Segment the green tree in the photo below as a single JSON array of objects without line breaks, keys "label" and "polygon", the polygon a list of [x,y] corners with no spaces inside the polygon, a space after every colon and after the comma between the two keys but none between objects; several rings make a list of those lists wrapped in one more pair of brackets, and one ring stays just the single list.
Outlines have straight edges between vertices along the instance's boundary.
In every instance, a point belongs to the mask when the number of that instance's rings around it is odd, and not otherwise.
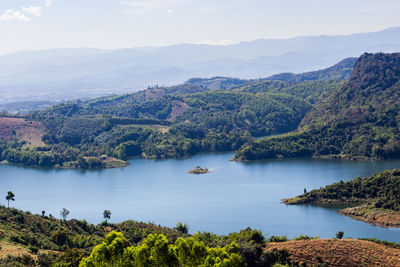
[{"label": "green tree", "polygon": [[83,258],[79,265],[82,267],[107,266],[149,266],[176,267],[197,266],[240,267],[245,265],[239,253],[239,247],[236,243],[232,243],[224,247],[209,248],[202,242],[197,241],[192,238],[183,239],[179,238],[174,244],[170,244],[167,238],[162,234],[151,234],[147,236],[139,246],[127,246],[127,241],[122,234],[114,231],[107,235],[103,242],[99,246],[94,247],[89,257]]},{"label": "green tree", "polygon": [[104,210],[103,215],[103,219],[104,217],[106,224],[108,219],[109,220],[111,217],[111,211],[109,210]]},{"label": "green tree", "polygon": [[336,233],[336,238],[338,239],[342,239],[344,235],[344,232],[342,231],[340,231]]},{"label": "green tree", "polygon": [[175,230],[184,234],[187,234],[189,230],[189,228],[187,224],[185,224],[187,223],[183,224],[180,222],[175,226],[177,227],[174,227]]},{"label": "green tree", "polygon": [[8,207],[9,209],[9,204],[10,200],[13,201],[15,201],[15,195],[12,191],[8,191],[7,196],[6,194],[6,199],[8,202]]},{"label": "green tree", "polygon": [[64,221],[65,221],[70,212],[68,209],[64,208],[60,211],[60,214],[62,217]]}]

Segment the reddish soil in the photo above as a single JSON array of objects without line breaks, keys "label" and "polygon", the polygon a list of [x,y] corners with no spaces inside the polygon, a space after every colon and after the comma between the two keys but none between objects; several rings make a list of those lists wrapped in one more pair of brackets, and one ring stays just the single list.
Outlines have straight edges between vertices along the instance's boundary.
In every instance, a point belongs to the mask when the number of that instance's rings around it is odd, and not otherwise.
[{"label": "reddish soil", "polygon": [[167,119],[168,121],[172,121],[175,120],[176,117],[180,115],[189,108],[191,108],[185,102],[174,100],[173,103],[172,110]]},{"label": "reddish soil", "polygon": [[36,146],[43,146],[45,145],[42,140],[42,138],[46,130],[46,128],[39,122],[27,121],[23,118],[0,117],[0,139],[10,140],[15,138],[20,141],[26,141],[27,145]]},{"label": "reddish soil", "polygon": [[328,266],[350,266],[375,266],[396,267],[400,267],[400,250],[383,245],[368,241],[348,239],[339,240],[335,239],[316,239],[314,240],[304,240],[273,243],[267,244],[265,250],[280,249],[285,249],[291,254],[290,258],[294,261],[299,263],[303,262],[309,265],[320,265],[324,263],[328,264]]}]

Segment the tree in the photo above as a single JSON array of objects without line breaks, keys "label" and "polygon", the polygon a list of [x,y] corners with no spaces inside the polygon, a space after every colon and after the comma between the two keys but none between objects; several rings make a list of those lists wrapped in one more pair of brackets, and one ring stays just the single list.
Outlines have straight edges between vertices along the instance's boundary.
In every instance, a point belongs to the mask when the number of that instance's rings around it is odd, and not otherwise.
[{"label": "tree", "polygon": [[344,235],[344,232],[342,231],[340,231],[336,233],[336,238],[338,239],[342,239]]},{"label": "tree", "polygon": [[308,193],[307,192],[307,189],[305,187],[304,189],[304,194]]},{"label": "tree", "polygon": [[65,208],[63,208],[60,213],[60,214],[62,217],[64,221],[65,221],[70,212],[70,211]]},{"label": "tree", "polygon": [[42,210],[42,217],[46,216],[45,215],[45,211],[43,210]]},{"label": "tree", "polygon": [[183,224],[180,222],[179,222],[174,229],[177,231],[178,231],[184,234],[187,234],[189,229],[188,225],[186,224],[187,223]]},{"label": "tree", "polygon": [[89,257],[81,259],[80,267],[105,266],[173,266],[177,267],[196,266],[219,266],[223,267],[227,266],[234,267],[244,266],[244,263],[239,254],[239,246],[235,243],[228,244],[224,247],[206,247],[204,243],[198,241],[193,238],[186,238],[188,239],[179,238],[172,245],[163,234],[150,234],[142,241],[140,245],[127,247],[127,240],[123,237],[122,233],[111,231],[105,238],[102,243],[94,247]]},{"label": "tree", "polygon": [[12,191],[8,191],[7,196],[6,194],[6,199],[8,202],[8,207],[9,209],[9,204],[10,200],[13,201],[15,201],[15,195]]},{"label": "tree", "polygon": [[103,215],[103,219],[104,217],[106,224],[108,219],[109,220],[111,216],[111,211],[109,210],[104,210]]}]

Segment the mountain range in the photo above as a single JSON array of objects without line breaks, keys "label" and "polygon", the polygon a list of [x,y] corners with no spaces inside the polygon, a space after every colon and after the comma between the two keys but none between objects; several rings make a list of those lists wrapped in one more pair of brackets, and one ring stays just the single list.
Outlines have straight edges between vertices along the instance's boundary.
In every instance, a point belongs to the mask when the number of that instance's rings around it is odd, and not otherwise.
[{"label": "mountain range", "polygon": [[203,77],[226,76],[244,79],[255,79],[283,72],[299,73],[327,67],[347,57],[356,57],[365,52],[394,52],[400,50],[400,26],[377,32],[337,36],[325,36],[299,37],[288,39],[264,39],[224,46],[184,44],[161,47],[149,47],[109,50],[82,48],[59,49],[40,51],[26,51],[0,56],[0,103],[47,100],[55,101],[82,98],[87,98],[131,92],[157,85],[167,86],[181,83],[193,77]]}]

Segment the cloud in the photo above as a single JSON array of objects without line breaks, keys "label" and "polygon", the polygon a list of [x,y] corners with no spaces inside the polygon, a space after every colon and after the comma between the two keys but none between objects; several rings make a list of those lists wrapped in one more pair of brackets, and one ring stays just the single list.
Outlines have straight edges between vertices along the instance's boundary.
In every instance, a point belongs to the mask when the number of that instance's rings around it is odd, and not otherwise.
[{"label": "cloud", "polygon": [[45,0],[45,3],[46,7],[50,7],[53,1],[54,0]]},{"label": "cloud", "polygon": [[36,6],[33,6],[29,7],[22,7],[22,9],[26,14],[35,16],[36,17],[40,17],[41,15],[41,8],[40,6],[34,7]]},{"label": "cloud", "polygon": [[30,21],[30,18],[23,14],[19,11],[15,11],[12,9],[7,9],[0,17],[0,21],[21,20],[19,21]]}]

